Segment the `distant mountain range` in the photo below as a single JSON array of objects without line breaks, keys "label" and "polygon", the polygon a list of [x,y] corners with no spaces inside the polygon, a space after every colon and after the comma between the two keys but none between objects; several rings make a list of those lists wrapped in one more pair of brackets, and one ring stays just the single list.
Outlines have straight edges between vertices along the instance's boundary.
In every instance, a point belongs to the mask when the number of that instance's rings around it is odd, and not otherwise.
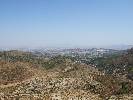
[{"label": "distant mountain range", "polygon": [[110,46],[106,46],[102,48],[112,49],[119,50],[124,50],[129,49],[133,47],[133,45],[114,45]]},{"label": "distant mountain range", "polygon": [[73,49],[77,48],[84,49],[90,49],[95,48],[99,49],[100,48],[109,49],[120,50],[124,50],[129,49],[133,47],[133,45],[125,45],[121,44],[123,45],[119,44],[121,45],[113,45],[99,46],[80,46],[66,47],[46,47],[42,46],[38,47],[0,47],[0,51],[16,50],[26,51],[39,50],[53,50],[68,49]]}]

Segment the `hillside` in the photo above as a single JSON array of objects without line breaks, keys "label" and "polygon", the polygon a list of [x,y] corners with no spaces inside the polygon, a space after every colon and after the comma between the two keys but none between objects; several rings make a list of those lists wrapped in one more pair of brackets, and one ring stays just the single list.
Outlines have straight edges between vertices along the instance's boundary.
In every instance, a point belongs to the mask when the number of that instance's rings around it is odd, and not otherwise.
[{"label": "hillside", "polygon": [[34,75],[33,71],[31,70],[33,69],[31,69],[29,64],[19,62],[13,63],[6,62],[2,61],[0,61],[0,84],[6,84],[4,85],[11,83],[19,82],[29,78]]},{"label": "hillside", "polygon": [[[67,57],[63,56],[58,56],[47,59],[46,60],[44,56],[39,57],[29,52],[15,51],[6,51],[0,53],[0,98],[4,100],[13,100],[11,99],[22,100],[106,100],[117,100],[121,98],[121,100],[132,100],[133,98],[133,81],[121,76],[112,74],[107,74],[103,72],[105,71],[100,71],[96,68],[95,68],[90,65],[88,65],[80,63],[73,62],[72,60]],[[131,54],[126,54],[129,55]]]},{"label": "hillside", "polygon": [[91,63],[97,66],[97,68],[103,70],[108,74],[113,74],[117,75],[115,74],[119,75],[117,74],[122,75],[129,75],[129,74],[131,75],[133,71],[133,47],[132,49],[128,49],[124,54],[120,55],[112,55],[104,57],[98,58],[91,60]]}]

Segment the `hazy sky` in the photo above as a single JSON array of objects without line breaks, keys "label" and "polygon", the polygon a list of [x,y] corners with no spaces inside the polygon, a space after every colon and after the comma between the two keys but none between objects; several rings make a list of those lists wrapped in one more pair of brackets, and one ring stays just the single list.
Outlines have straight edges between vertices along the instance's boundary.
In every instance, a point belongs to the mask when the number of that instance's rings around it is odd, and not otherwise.
[{"label": "hazy sky", "polygon": [[126,44],[133,44],[133,0],[0,0],[0,47],[22,47],[26,46],[33,47],[43,47],[50,46],[59,47],[64,46],[62,47],[77,46],[99,46],[103,45]]}]

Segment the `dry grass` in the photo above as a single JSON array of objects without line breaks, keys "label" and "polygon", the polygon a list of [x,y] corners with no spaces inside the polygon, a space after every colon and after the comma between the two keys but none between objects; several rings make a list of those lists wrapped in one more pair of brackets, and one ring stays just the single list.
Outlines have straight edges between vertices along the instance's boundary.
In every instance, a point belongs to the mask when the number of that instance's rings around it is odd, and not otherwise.
[{"label": "dry grass", "polygon": [[30,78],[33,74],[31,70],[30,69],[30,65],[26,64],[27,63],[15,62],[17,63],[4,62],[0,61],[0,84],[5,84],[5,85],[9,83],[19,82],[24,80],[25,79]]}]

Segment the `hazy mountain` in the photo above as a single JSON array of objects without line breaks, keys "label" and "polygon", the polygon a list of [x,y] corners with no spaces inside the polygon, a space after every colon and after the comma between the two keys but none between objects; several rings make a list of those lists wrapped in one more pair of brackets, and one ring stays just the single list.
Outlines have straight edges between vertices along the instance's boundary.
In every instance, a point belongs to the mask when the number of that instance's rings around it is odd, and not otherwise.
[{"label": "hazy mountain", "polygon": [[103,48],[111,49],[120,50],[124,50],[129,49],[133,47],[133,45],[113,45],[111,46],[106,46]]}]

